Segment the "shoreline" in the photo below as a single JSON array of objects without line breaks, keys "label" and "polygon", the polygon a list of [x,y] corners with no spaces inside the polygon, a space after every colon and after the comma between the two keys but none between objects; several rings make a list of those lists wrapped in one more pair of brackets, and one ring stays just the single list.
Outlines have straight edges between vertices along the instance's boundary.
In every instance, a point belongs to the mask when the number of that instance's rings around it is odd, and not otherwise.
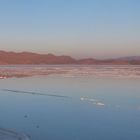
[{"label": "shoreline", "polygon": [[113,66],[111,65],[83,65],[52,65],[21,65],[8,65],[4,66],[0,66],[0,79],[15,78],[20,78],[45,75],[44,76],[57,74],[70,77],[81,76],[89,76],[87,75],[94,76],[100,76],[105,77],[103,76],[112,77],[136,77],[140,78],[140,66],[124,65]]}]

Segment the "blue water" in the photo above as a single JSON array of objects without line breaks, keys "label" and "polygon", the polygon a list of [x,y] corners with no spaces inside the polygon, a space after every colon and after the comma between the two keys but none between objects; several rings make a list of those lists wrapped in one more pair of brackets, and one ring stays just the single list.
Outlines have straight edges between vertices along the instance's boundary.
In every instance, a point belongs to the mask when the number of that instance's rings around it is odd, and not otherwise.
[{"label": "blue water", "polygon": [[[6,128],[11,129],[16,131],[24,133],[30,136],[31,140],[139,140],[140,138],[140,78],[119,78],[87,76],[82,76],[68,77],[55,74],[57,75],[43,76],[39,76],[19,78],[0,79],[0,128]],[[55,97],[31,94],[25,94],[7,91],[3,91],[2,89],[8,89],[22,91],[27,91],[46,94],[63,95],[69,98]],[[102,106],[97,105],[92,102],[79,100],[82,97],[86,97],[89,99],[96,99],[105,104]]]}]

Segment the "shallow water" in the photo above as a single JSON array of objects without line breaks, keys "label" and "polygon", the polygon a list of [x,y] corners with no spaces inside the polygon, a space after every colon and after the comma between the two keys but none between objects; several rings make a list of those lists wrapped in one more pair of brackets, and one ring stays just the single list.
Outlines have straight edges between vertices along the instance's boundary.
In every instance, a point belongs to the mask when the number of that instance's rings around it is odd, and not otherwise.
[{"label": "shallow water", "polygon": [[[70,69],[71,73],[63,74],[59,74],[36,76],[32,77],[16,78],[0,79],[0,128],[5,128],[27,134],[33,140],[103,140],[136,140],[140,139],[140,78],[133,76],[122,76],[108,75],[100,75],[90,74],[94,72],[92,68],[88,66],[88,70],[86,74],[79,74],[76,69],[71,70]],[[126,66],[123,68],[121,65],[121,71],[125,72]],[[116,71],[116,66],[113,70],[112,66],[112,71]],[[63,69],[62,65],[56,68],[60,68]],[[136,72],[139,72],[138,67]],[[130,67],[128,65],[127,69]],[[53,96],[46,96],[51,95]]]}]

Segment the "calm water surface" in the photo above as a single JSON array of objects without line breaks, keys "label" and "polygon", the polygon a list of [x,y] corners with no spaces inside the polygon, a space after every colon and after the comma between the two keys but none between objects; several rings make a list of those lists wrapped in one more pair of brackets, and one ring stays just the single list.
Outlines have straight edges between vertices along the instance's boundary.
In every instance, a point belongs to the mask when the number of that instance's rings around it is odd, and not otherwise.
[{"label": "calm water surface", "polygon": [[[140,78],[128,78],[100,77],[91,75],[81,76],[80,75],[74,76],[69,76],[59,75],[55,75],[43,76],[39,76],[19,78],[0,79],[0,128],[6,128],[11,129],[20,132],[22,132],[30,136],[31,140],[136,140],[140,139]],[[49,96],[16,92],[7,91],[2,89],[22,91],[40,93],[48,95],[63,95],[66,97]]]}]

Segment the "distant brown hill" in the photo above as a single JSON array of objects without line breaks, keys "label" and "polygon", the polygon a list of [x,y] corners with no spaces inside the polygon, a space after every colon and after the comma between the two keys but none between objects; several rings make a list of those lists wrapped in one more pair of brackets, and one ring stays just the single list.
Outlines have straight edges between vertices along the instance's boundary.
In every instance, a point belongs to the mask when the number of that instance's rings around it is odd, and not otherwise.
[{"label": "distant brown hill", "polygon": [[0,64],[70,64],[75,63],[75,59],[72,58],[68,56],[56,56],[52,54],[39,54],[28,52],[20,52],[22,53],[10,52],[0,51]]},{"label": "distant brown hill", "polygon": [[11,64],[82,64],[80,65],[84,64],[91,65],[91,64],[102,65],[107,65],[105,64],[112,65],[136,65],[136,64],[140,65],[140,57],[138,56],[118,58],[117,59],[113,59],[99,60],[92,58],[79,59],[79,60],[73,58],[69,56],[61,55],[63,56],[58,56],[51,54],[40,54],[29,52],[22,52],[18,53],[16,52],[12,52],[0,51],[0,65]]}]

